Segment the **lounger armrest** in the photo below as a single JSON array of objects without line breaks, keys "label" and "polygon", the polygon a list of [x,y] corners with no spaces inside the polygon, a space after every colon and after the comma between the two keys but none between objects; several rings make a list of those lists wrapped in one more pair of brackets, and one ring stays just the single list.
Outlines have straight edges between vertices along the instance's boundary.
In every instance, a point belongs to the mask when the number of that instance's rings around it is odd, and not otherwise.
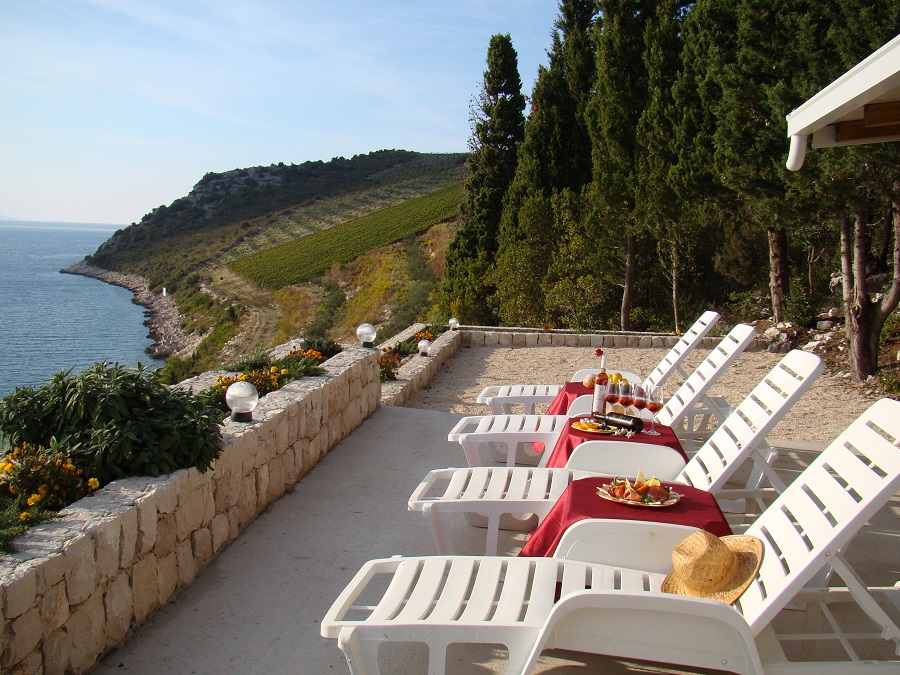
[{"label": "lounger armrest", "polygon": [[595,519],[587,519],[578,522],[566,529],[554,553],[554,557],[665,574],[672,569],[672,552],[676,545],[698,528],[687,526],[643,521]]},{"label": "lounger armrest", "polygon": [[453,468],[433,469],[428,473],[414,490],[408,501],[408,510],[413,511],[422,511],[425,503],[429,501],[426,497],[429,493],[435,484],[442,480],[446,480],[453,475],[456,470]]},{"label": "lounger armrest", "polygon": [[355,604],[359,596],[363,593],[370,582],[376,575],[384,573],[393,573],[403,561],[399,556],[388,559],[377,559],[366,562],[347,585],[330,607],[322,621],[320,631],[321,637],[337,638],[345,625],[357,625],[359,621],[347,621],[345,617],[354,610]]},{"label": "lounger armrest", "polygon": [[459,420],[454,426],[448,434],[448,441],[453,442],[458,442],[461,436],[467,433],[472,433],[476,431],[480,422],[484,419],[485,416],[466,416]]}]

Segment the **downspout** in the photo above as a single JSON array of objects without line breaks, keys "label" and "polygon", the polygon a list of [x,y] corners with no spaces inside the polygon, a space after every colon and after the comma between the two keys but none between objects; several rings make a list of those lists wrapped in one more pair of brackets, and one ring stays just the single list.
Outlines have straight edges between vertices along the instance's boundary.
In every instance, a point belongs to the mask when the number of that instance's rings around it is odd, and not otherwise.
[{"label": "downspout", "polygon": [[789,156],[786,163],[787,170],[796,171],[802,167],[805,157],[807,146],[807,135],[795,134],[790,137],[790,145]]}]

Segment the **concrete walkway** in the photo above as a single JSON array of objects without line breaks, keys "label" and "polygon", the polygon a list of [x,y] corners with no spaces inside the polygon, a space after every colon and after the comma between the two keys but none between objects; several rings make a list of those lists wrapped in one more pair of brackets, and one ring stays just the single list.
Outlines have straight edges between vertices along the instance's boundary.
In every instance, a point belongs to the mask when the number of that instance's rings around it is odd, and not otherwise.
[{"label": "concrete walkway", "polygon": [[[292,674],[347,673],[347,666],[335,641],[319,637],[319,623],[332,602],[365,560],[398,554],[417,555],[434,553],[434,543],[422,514],[407,512],[406,502],[413,489],[432,468],[466,465],[459,445],[446,442],[447,433],[461,416],[419,409],[381,407],[353,434],[343,441],[289,493],[267,510],[171,604],[151,617],[124,645],[107,656],[94,672],[103,675],[118,673],[191,673]],[[866,554],[857,568],[867,582],[888,585],[900,578],[896,550],[899,540],[896,511],[887,508],[884,522],[873,529],[856,549]],[[674,670],[579,655],[556,654],[544,657],[538,672],[567,673],[679,672]],[[488,647],[474,649],[467,645],[451,652],[450,673],[502,673],[503,655]],[[384,673],[424,672],[424,650],[401,648],[387,654]],[[477,553],[484,534],[459,520],[454,535],[459,552]],[[522,534],[507,534],[501,541],[500,553],[513,554],[522,544]],[[785,459],[803,464],[802,449]]]}]

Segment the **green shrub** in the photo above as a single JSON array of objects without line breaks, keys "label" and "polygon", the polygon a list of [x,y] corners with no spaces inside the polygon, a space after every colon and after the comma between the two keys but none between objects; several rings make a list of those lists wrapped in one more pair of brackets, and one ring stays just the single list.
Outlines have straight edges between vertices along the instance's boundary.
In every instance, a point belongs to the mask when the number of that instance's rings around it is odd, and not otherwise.
[{"label": "green shrub", "polygon": [[812,326],[815,322],[817,317],[817,312],[810,303],[807,291],[802,284],[795,282],[791,282],[790,291],[785,301],[784,310],[784,315],[786,320],[801,326],[808,327]]},{"label": "green shrub", "polygon": [[159,381],[155,373],[140,366],[130,369],[102,362],[93,364],[76,377],[69,371],[59,373],[39,388],[22,387],[0,400],[0,434],[14,447],[24,444],[57,448],[71,458],[74,465],[103,485],[115,479],[128,476],[157,476],[192,466],[204,472],[221,452],[218,417],[204,402],[186,390],[170,389]]}]

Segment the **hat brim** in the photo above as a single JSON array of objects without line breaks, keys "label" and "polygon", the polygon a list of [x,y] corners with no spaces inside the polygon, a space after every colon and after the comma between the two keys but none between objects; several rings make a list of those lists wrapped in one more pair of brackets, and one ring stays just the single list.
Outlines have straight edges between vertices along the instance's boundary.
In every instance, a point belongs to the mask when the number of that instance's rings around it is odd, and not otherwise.
[{"label": "hat brim", "polygon": [[736,556],[738,561],[736,569],[726,584],[714,592],[708,593],[699,593],[689,586],[681,576],[674,570],[667,575],[662,584],[661,588],[662,592],[720,600],[728,605],[734,603],[749,586],[755,578],[758,572],[762,561],[763,551],[762,541],[756,537],[743,535],[727,535],[719,538]]}]

